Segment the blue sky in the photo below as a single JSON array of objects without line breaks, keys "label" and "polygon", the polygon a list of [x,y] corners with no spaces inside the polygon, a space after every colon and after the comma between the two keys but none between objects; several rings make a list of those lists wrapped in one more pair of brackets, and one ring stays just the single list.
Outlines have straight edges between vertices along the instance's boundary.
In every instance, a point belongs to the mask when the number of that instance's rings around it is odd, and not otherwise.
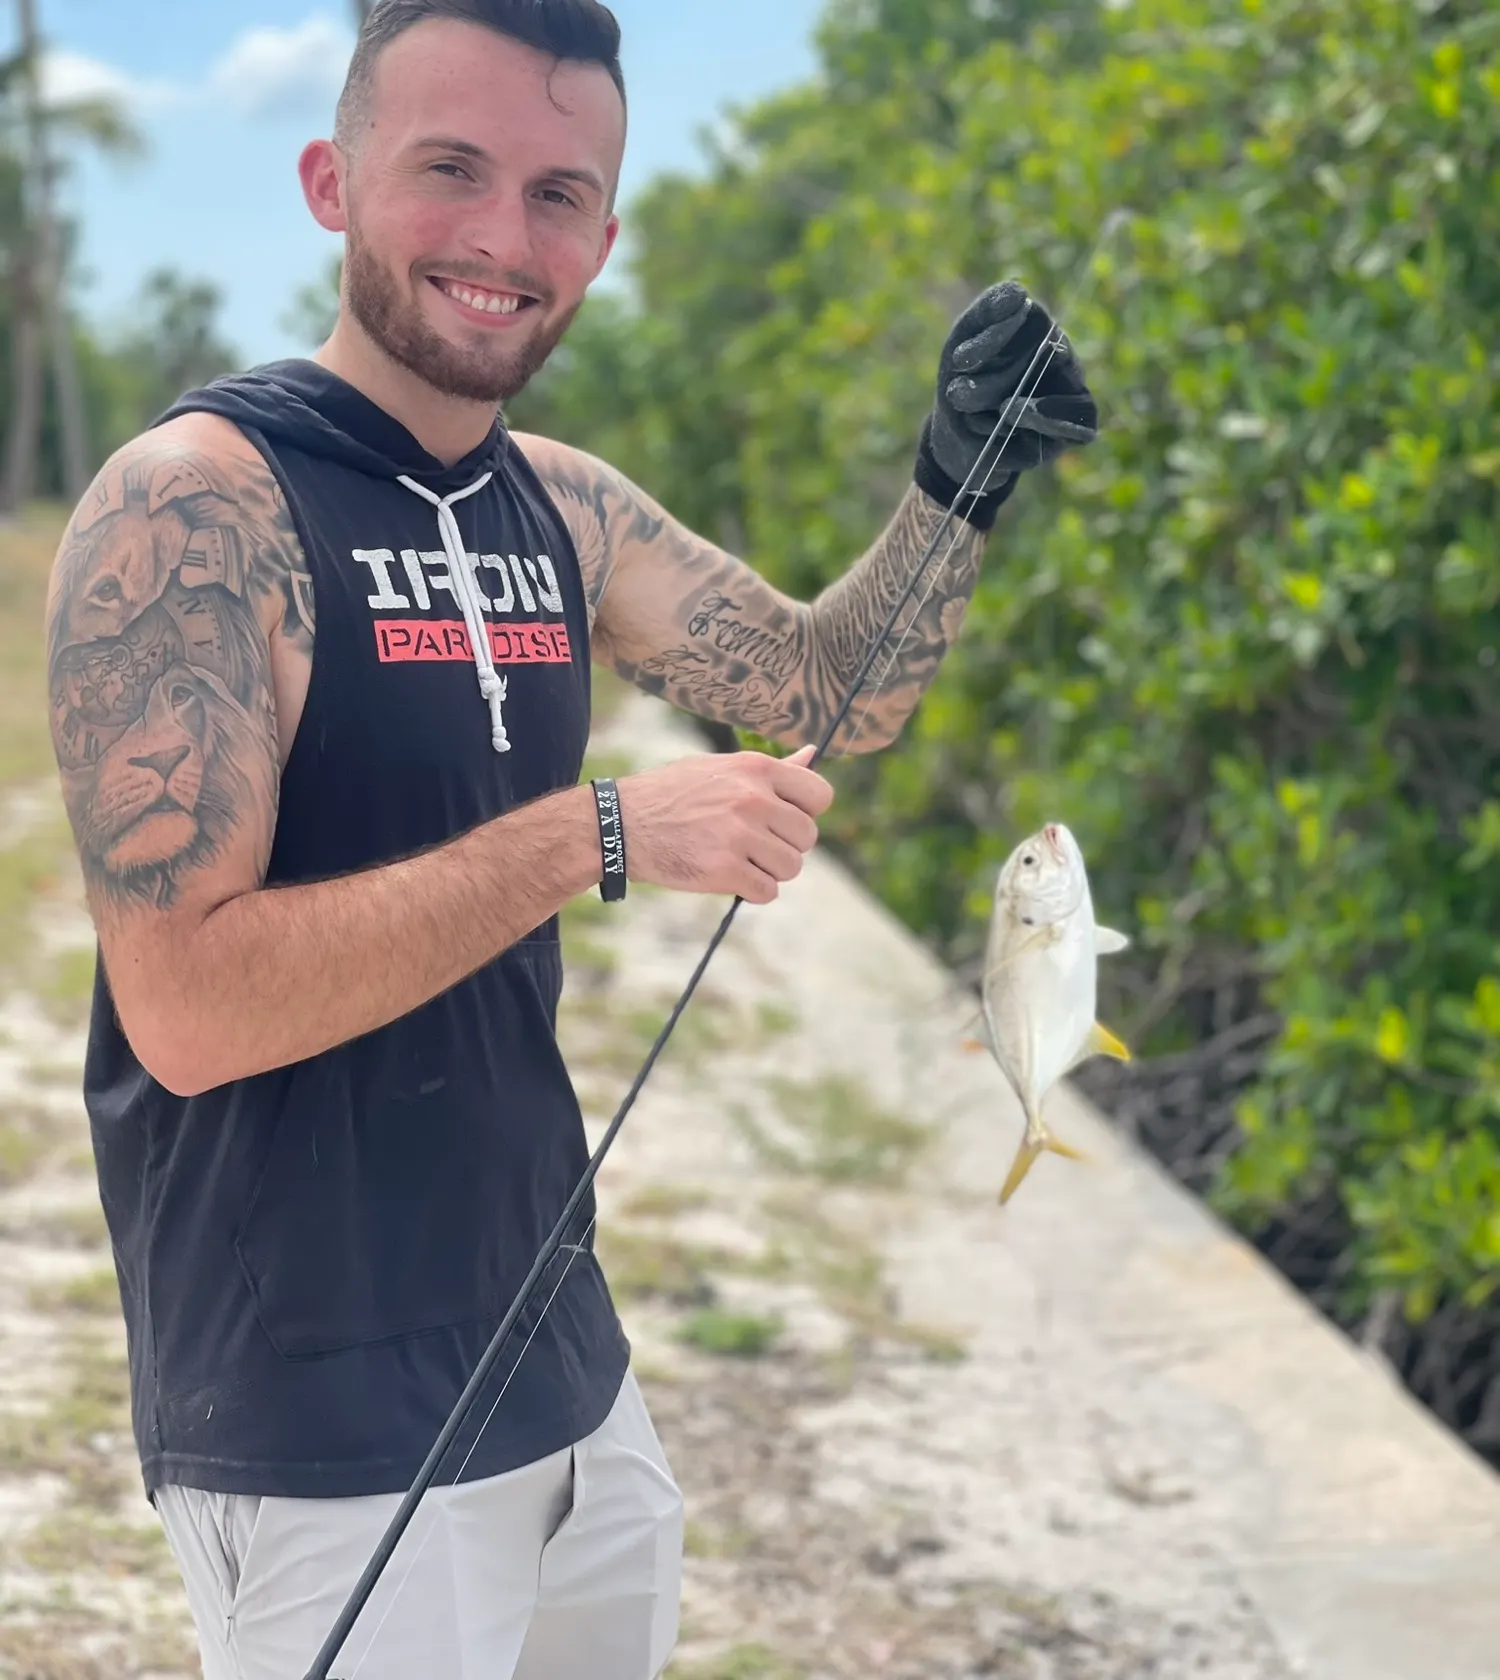
[{"label": "blue sky", "polygon": [[[224,295],[223,330],[247,364],[304,350],[279,324],[299,285],[319,274],[340,243],[314,225],[302,201],[294,165],[306,140],[326,134],[353,40],[351,4],[339,0],[38,0],[42,27],[52,52],[47,78],[54,96],[107,89],[121,94],[148,140],[148,156],[127,165],[82,158],[65,188],[66,208],[83,223],[82,261],[90,281],[79,300],[85,313],[104,329],[120,322],[143,275],[162,263],[217,282]],[[695,135],[732,103],[746,102],[811,73],[811,36],[822,0],[611,0],[625,37],[622,55],[632,97],[632,128],[621,191],[627,230],[629,194],[659,169],[691,167],[697,158]]]}]

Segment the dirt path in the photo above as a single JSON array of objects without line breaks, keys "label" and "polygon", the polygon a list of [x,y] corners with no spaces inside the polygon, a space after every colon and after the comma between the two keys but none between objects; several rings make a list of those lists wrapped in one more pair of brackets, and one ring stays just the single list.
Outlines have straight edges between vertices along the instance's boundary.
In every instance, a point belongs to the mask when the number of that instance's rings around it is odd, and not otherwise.
[{"label": "dirt path", "polygon": [[[932,1047],[962,1028],[962,1008],[938,996],[903,1004],[883,1020],[832,992],[792,902],[740,918],[600,1178],[603,1253],[636,1349],[639,1373],[690,1509],[684,1637],[673,1680],[978,1680],[1280,1680],[1289,1673],[1242,1595],[1216,1542],[1240,1490],[1230,1467],[1219,1482],[1184,1474],[1171,1449],[1180,1401],[1143,1383],[1124,1390],[1100,1350],[1050,1341],[1043,1304],[1022,1292],[998,1337],[967,1282],[968,1223],[990,1217],[992,1185],[963,1207],[936,1191],[933,1163],[952,1093],[933,1088]],[[0,1015],[0,1675],[5,1680],[172,1680],[197,1674],[180,1592],[141,1491],[125,1413],[123,1344],[80,1106],[76,883],[60,870],[31,927],[64,971],[47,1008],[15,992]],[[618,910],[585,900],[567,920],[570,963],[564,1034],[595,1139],[611,1115],[725,906],[638,891]],[[629,704],[598,737],[601,759],[691,750],[654,705]]]}]

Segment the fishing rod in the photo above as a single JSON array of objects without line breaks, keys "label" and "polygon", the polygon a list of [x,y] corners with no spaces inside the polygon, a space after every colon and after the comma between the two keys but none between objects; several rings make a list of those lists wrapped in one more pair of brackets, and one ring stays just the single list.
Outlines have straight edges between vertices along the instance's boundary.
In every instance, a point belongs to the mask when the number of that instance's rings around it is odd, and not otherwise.
[{"label": "fishing rod", "polygon": [[[423,1497],[429,1491],[447,1454],[466,1423],[540,1281],[563,1247],[567,1232],[678,1023],[746,901],[737,895],[710,941],[528,1273],[416,1477],[389,1524],[306,1676],[306,1680],[333,1680],[332,1667],[385,1572]],[[862,662],[844,698],[820,738],[808,767],[816,768],[846,720],[883,647],[918,588],[948,528],[960,517],[958,510],[967,497],[970,511],[983,496],[989,477],[1019,427],[1022,415],[1064,340],[1060,325],[1045,335],[1000,414],[971,471],[928,542],[913,575]],[[1098,251],[1128,213],[1117,210],[1107,219],[1090,257]],[[924,597],[926,601],[958,543],[960,534],[956,531]],[[491,1419],[530,1342],[529,1337],[489,1413]],[[571,1266],[572,1254],[531,1336],[535,1335]],[[1016,414],[1009,431],[996,449],[995,441],[1009,413]],[[1044,350],[1048,351],[1029,393],[1024,389]]]}]

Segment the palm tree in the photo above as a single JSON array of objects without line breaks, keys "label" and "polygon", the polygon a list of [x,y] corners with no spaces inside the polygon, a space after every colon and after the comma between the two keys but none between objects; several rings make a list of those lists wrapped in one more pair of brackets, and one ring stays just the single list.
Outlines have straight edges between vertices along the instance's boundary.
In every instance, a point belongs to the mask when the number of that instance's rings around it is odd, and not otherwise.
[{"label": "palm tree", "polygon": [[117,102],[101,97],[48,104],[41,85],[42,48],[34,0],[17,0],[20,46],[12,58],[0,62],[0,240],[10,295],[12,342],[12,389],[10,428],[0,486],[0,512],[13,515],[33,493],[44,396],[43,349],[50,349],[62,439],[64,489],[72,501],[83,495],[92,466],[65,290],[66,264],[55,200],[56,185],[64,166],[55,152],[81,140],[117,157],[141,152],[144,143]]}]

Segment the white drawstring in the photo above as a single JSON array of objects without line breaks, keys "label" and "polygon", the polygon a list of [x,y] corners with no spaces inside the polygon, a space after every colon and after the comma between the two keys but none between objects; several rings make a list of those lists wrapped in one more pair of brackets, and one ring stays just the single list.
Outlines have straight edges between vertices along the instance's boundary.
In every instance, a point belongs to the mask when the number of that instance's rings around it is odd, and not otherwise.
[{"label": "white drawstring", "polygon": [[487,473],[474,484],[445,498],[404,475],[398,481],[436,507],[440,532],[455,596],[463,612],[477,670],[480,690],[490,708],[493,750],[503,753],[511,749],[503,718],[503,706],[507,695],[508,681],[496,674],[489,634],[477,593],[477,581],[469,569],[467,555],[452,505],[478,492],[489,483],[494,473]]}]

